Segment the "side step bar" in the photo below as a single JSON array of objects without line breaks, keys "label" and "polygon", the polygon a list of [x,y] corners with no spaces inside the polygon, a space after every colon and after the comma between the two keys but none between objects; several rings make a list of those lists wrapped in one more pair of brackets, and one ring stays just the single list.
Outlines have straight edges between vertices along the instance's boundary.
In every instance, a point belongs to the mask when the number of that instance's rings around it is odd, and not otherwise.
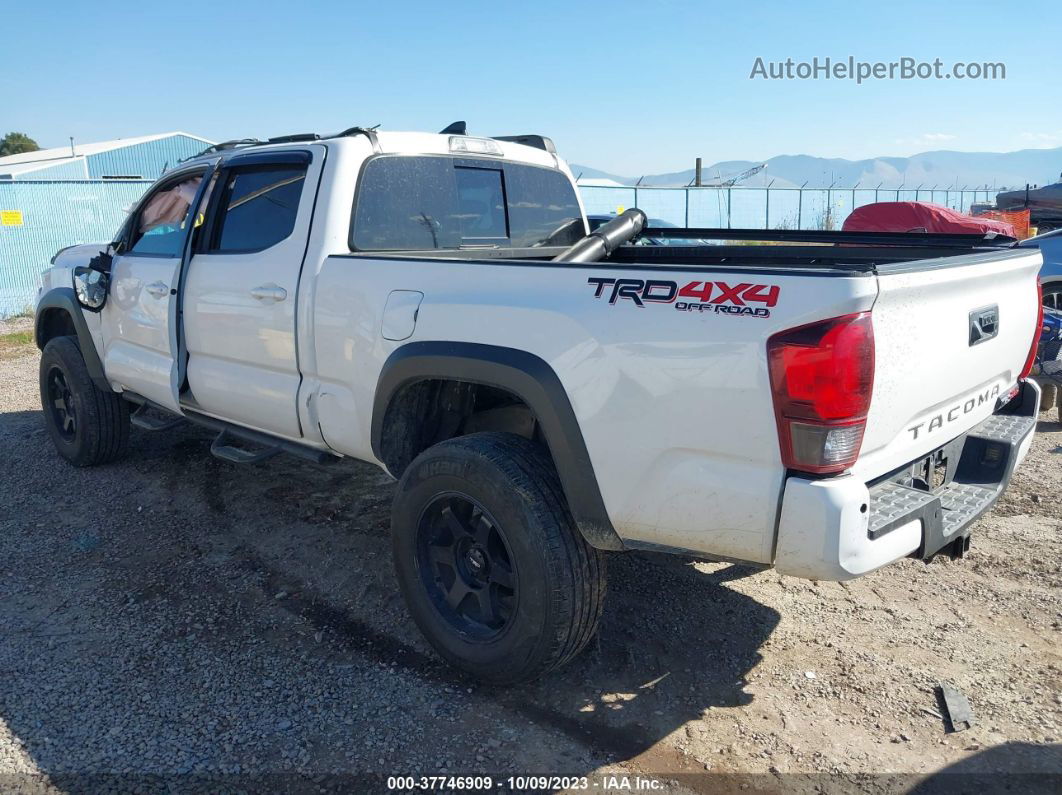
[{"label": "side step bar", "polygon": [[[254,464],[267,460],[281,453],[289,454],[320,465],[329,464],[339,460],[339,456],[301,444],[242,427],[186,409],[181,416],[152,402],[138,394],[127,391],[122,396],[138,406],[129,419],[138,428],[150,431],[160,431],[175,427],[186,421],[205,427],[218,433],[209,451],[220,459],[237,464]],[[250,450],[233,445],[234,440],[257,446],[260,450]],[[148,413],[153,410],[163,416],[155,416]]]},{"label": "side step bar", "polygon": [[249,450],[229,444],[232,437],[229,429],[223,429],[210,446],[210,453],[220,459],[237,464],[255,464],[269,459],[284,451],[279,446],[272,446],[256,451]]},{"label": "side step bar", "polygon": [[[194,412],[186,410],[186,415],[189,421],[218,432],[218,436],[211,445],[211,453],[220,459],[239,464],[250,464],[262,462],[280,453],[286,453],[314,463],[322,465],[337,462],[338,457],[330,453],[239,426]],[[249,450],[233,446],[231,442],[238,441],[258,446],[262,450]]]},{"label": "side step bar", "polygon": [[[130,424],[147,431],[164,431],[182,424],[185,418],[153,406],[146,401],[141,403],[138,407],[130,416]],[[154,409],[158,414],[149,413]]]}]

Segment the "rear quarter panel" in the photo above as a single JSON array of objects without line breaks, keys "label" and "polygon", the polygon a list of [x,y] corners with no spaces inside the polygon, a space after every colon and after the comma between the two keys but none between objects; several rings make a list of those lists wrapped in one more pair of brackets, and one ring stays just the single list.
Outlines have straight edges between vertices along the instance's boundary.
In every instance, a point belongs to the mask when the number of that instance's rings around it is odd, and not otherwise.
[{"label": "rear quarter panel", "polygon": [[[637,267],[486,263],[349,256],[327,257],[316,278],[313,329],[319,396],[316,407],[323,437],[336,451],[374,461],[370,443],[371,412],[377,380],[386,359],[399,345],[428,340],[483,343],[520,349],[539,356],[555,370],[576,413],[609,517],[621,538],[743,560],[770,563],[783,476],[765,358],[767,337],[779,330],[828,317],[869,309],[877,292],[874,277],[704,269],[655,270]],[[679,300],[655,303],[612,297],[608,287],[596,298],[592,278],[674,281],[680,288],[692,282],[778,286],[778,299],[767,318],[682,310]],[[414,290],[425,293],[413,336],[400,343],[382,339],[382,311],[391,290]]]}]

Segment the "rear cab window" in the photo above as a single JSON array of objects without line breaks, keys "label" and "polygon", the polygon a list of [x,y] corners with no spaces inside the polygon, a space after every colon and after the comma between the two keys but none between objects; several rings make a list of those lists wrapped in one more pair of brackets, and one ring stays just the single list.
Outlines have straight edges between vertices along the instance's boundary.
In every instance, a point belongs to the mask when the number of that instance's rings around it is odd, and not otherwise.
[{"label": "rear cab window", "polygon": [[503,161],[435,155],[381,155],[369,160],[363,168],[355,200],[349,244],[353,251],[417,251],[474,248],[524,248],[571,245],[583,236],[584,228],[577,197],[569,179],[562,172],[549,168]]}]

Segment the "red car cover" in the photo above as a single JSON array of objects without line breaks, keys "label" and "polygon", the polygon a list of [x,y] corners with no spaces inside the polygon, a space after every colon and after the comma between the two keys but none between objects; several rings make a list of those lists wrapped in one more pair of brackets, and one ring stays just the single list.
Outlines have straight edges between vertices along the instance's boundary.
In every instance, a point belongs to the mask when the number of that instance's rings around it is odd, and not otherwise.
[{"label": "red car cover", "polygon": [[1016,236],[1013,225],[1005,222],[966,215],[949,208],[925,202],[879,202],[862,206],[854,210],[845,220],[842,227],[842,231],[885,232],[914,232],[968,234],[985,234],[991,232],[1012,237]]}]

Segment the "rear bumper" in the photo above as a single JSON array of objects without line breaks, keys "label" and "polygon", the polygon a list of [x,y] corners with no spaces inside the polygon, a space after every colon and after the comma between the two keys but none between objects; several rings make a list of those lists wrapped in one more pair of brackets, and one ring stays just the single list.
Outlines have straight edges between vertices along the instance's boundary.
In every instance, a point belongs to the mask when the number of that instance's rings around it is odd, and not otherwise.
[{"label": "rear bumper", "polygon": [[970,534],[970,525],[996,502],[1031,445],[1040,390],[1033,382],[1025,381],[1018,396],[1003,409],[932,454],[944,482],[932,491],[912,485],[911,470],[924,464],[916,461],[901,470],[868,484],[850,476],[814,480],[798,477],[787,478],[781,508],[775,564],[780,573],[818,580],[850,580],[907,555],[927,559]]}]

